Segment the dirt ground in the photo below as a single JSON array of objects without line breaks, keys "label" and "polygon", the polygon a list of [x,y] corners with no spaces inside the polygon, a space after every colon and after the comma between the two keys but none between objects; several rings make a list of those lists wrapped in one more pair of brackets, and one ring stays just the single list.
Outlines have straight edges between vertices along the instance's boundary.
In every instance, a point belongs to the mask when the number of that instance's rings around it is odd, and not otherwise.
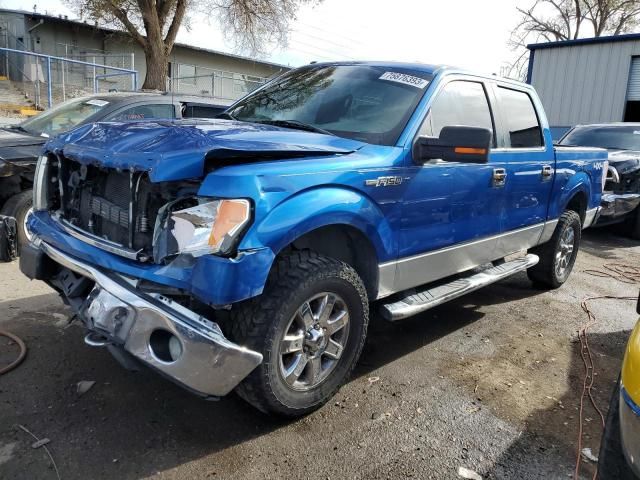
[{"label": "dirt ground", "polygon": [[[598,230],[587,232],[571,279],[559,290],[548,292],[533,289],[523,273],[409,320],[391,324],[374,315],[368,341],[354,377],[328,405],[304,419],[287,422],[263,416],[232,395],[217,402],[202,401],[149,371],[134,373],[122,370],[105,350],[84,345],[82,327],[66,324],[67,312],[55,294],[40,282],[29,283],[19,272],[17,264],[0,264],[0,327],[21,336],[29,347],[28,357],[19,368],[0,378],[0,479],[56,479],[56,474],[45,451],[31,447],[34,440],[17,426],[21,424],[40,438],[46,438],[62,479],[229,479],[458,478],[458,467],[470,468],[486,478],[525,479],[570,479],[575,464],[578,427],[578,408],[584,371],[576,332],[586,319],[579,302],[587,295],[637,296],[638,286],[592,276],[584,271],[615,262],[640,265],[640,244]],[[598,320],[589,337],[596,364],[596,400],[606,413],[628,334],[637,319],[633,302],[605,300],[591,303]],[[586,408],[584,444],[597,455],[601,431],[598,414]],[[0,337],[0,364],[6,364],[17,350],[5,339]],[[95,385],[83,395],[76,393],[79,381],[95,381]],[[582,461],[582,470],[589,479],[595,465]]]}]

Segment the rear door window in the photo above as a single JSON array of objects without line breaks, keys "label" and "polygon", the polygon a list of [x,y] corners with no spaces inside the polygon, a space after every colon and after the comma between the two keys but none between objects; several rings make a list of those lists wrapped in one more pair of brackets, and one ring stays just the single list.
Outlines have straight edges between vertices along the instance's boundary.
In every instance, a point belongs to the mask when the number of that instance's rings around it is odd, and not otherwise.
[{"label": "rear door window", "polygon": [[140,105],[136,105],[116,113],[115,115],[108,120],[121,121],[139,120],[158,119],[171,119],[175,118],[175,109],[173,104],[142,104]]},{"label": "rear door window", "polygon": [[499,101],[508,132],[508,139],[510,143],[510,148],[536,148],[544,145],[541,127],[531,98],[527,93],[503,87],[498,87]]},{"label": "rear door window", "polygon": [[468,81],[452,81],[443,87],[433,103],[427,116],[421,128],[420,135],[425,135],[431,137],[439,137],[442,129],[447,126],[463,126],[485,128],[494,131],[492,116],[485,90],[481,83]]}]

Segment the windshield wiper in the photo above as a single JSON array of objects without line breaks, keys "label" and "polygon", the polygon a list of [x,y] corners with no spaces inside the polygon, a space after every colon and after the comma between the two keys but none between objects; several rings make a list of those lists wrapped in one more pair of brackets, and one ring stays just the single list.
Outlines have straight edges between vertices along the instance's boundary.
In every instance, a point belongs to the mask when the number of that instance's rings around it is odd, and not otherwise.
[{"label": "windshield wiper", "polygon": [[17,124],[13,125],[9,125],[4,127],[5,130],[15,130],[20,131],[26,133],[31,133],[28,131],[23,127]]},{"label": "windshield wiper", "polygon": [[261,120],[254,123],[266,124],[288,128],[295,129],[328,135],[336,136],[335,134],[327,130],[317,127],[313,125],[304,123],[296,120],[288,120],[285,119],[281,120]]}]

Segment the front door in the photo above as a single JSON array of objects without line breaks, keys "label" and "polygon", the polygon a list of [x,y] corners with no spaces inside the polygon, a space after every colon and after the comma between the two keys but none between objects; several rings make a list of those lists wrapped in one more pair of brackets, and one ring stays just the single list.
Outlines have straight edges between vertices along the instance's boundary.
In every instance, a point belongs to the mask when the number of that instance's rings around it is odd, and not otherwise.
[{"label": "front door", "polygon": [[[408,180],[403,200],[402,225],[399,241],[399,259],[397,263],[395,291],[403,290],[469,269],[494,259],[497,236],[500,231],[500,221],[504,207],[504,187],[501,179],[506,167],[505,160],[491,153],[487,164],[479,164],[431,160],[424,164],[413,164],[408,170]],[[486,85],[481,81],[452,80],[444,85],[436,95],[418,134],[437,138],[444,126],[466,126],[487,128],[495,132],[493,116],[488,99]]]}]

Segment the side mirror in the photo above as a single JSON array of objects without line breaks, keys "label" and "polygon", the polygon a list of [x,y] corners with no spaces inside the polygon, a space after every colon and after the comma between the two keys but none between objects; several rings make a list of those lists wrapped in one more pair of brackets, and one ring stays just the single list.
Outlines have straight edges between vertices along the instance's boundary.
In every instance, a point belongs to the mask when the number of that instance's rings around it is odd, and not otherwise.
[{"label": "side mirror", "polygon": [[439,138],[422,136],[417,139],[413,151],[414,160],[423,162],[434,159],[441,159],[448,162],[477,163],[487,163],[493,135],[491,130],[477,127],[457,126],[448,126],[442,128]]}]

